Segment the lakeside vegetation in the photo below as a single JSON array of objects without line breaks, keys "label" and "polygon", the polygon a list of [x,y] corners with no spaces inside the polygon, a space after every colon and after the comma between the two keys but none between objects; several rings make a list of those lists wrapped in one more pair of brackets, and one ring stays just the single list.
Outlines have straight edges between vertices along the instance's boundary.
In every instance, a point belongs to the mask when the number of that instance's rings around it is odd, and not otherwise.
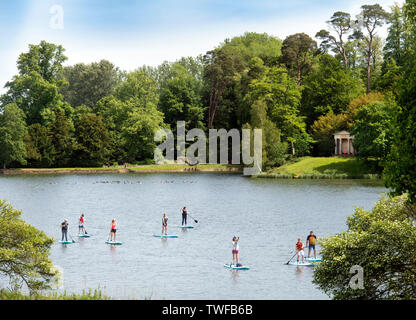
[{"label": "lakeside vegetation", "polygon": [[1,288],[0,293],[0,301],[3,300],[111,300],[111,298],[105,295],[99,290],[93,290],[95,291],[89,290],[88,292],[84,291],[80,294],[54,293],[45,293],[35,292],[31,294],[26,295],[18,291],[9,291]]},{"label": "lakeside vegetation", "polygon": [[381,174],[373,166],[363,159],[339,157],[303,157],[296,160],[276,168],[271,169],[264,173],[254,176],[257,178],[287,178],[310,179],[381,179]]},{"label": "lakeside vegetation", "polygon": [[172,164],[150,165],[141,165],[139,166],[126,164],[126,166],[94,167],[87,168],[83,167],[73,168],[20,168],[0,170],[0,173],[7,174],[27,174],[56,173],[60,174],[65,173],[69,174],[74,173],[105,173],[109,172],[114,173],[125,173],[132,172],[136,173],[157,172],[190,172],[188,171],[197,172],[241,172],[244,168],[240,165],[214,164],[201,164],[193,166],[182,164]]}]

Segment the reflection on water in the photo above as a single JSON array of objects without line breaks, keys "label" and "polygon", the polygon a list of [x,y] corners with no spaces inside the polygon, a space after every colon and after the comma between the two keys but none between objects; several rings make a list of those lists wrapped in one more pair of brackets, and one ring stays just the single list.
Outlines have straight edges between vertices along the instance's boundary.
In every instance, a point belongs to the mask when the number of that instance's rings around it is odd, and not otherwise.
[{"label": "reflection on water", "polygon": [[[106,294],[116,298],[189,299],[328,299],[312,283],[313,267],[301,267],[286,265],[292,254],[298,236],[305,240],[311,229],[320,238],[346,229],[346,217],[352,214],[355,205],[370,209],[386,189],[379,181],[351,180],[280,180],[254,179],[228,174],[130,174],[7,176],[0,176],[0,199],[6,199],[23,212],[23,218],[58,241],[61,236],[59,226],[63,218],[69,218],[70,232],[77,234],[78,230],[77,222],[81,212],[85,214],[87,230],[93,237],[76,239],[76,243],[68,245],[54,243],[50,256],[56,265],[62,266],[64,273],[64,289],[68,292],[80,292],[85,288],[100,289]],[[240,236],[240,259],[242,264],[250,266],[250,271],[227,270],[223,265],[232,261],[231,240],[235,234]],[[163,211],[169,215],[169,234],[180,234],[178,239],[157,239],[152,236],[160,233]],[[108,239],[109,223],[116,216],[118,223],[117,240],[123,242],[123,246],[110,246],[104,242]],[[198,222],[188,221],[195,229],[177,229],[181,222],[180,209],[186,206]]]}]

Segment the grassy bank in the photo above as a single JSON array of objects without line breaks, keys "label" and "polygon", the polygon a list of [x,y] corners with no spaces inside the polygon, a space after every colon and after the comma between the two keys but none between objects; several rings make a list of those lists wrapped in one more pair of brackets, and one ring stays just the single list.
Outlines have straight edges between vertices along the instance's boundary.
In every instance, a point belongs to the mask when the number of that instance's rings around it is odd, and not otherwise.
[{"label": "grassy bank", "polygon": [[4,290],[0,290],[0,300],[110,300],[110,298],[102,294],[101,290],[97,290],[86,292],[84,291],[80,294],[70,294],[64,293],[60,294],[54,293],[48,294],[44,294],[38,293],[30,295],[26,295],[22,293],[13,291]]},{"label": "grassy bank", "polygon": [[136,173],[147,173],[151,172],[155,173],[160,172],[241,172],[243,167],[236,165],[214,164],[208,164],[192,166],[184,164],[164,164],[162,165],[130,165],[126,167],[122,166],[117,166],[94,168],[31,168],[9,169],[2,170],[1,173],[9,175],[28,174],[83,174],[92,173],[90,174],[99,173],[127,173],[131,172]]},{"label": "grassy bank", "polygon": [[363,160],[359,160],[356,158],[334,157],[303,157],[294,162],[288,163],[280,167],[271,169],[254,177],[259,178],[285,178],[289,179],[293,178],[302,179],[380,179],[381,175],[379,172]]}]

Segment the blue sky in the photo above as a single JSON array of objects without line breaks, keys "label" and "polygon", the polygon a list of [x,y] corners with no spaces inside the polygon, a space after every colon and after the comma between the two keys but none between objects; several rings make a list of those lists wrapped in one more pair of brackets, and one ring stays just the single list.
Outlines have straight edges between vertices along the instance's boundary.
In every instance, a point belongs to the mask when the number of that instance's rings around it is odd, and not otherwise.
[{"label": "blue sky", "polygon": [[[131,71],[142,65],[157,65],[165,60],[173,61],[183,56],[196,56],[213,48],[226,38],[242,34],[247,31],[265,32],[283,39],[288,35],[302,31],[313,37],[319,30],[326,27],[325,21],[336,11],[345,11],[354,15],[358,13],[361,5],[379,3],[386,9],[397,2],[402,4],[402,0],[349,0],[344,1],[336,0],[177,0],[22,0],[5,1],[1,0],[0,8],[0,92],[4,92],[3,86],[16,72],[16,61],[20,53],[26,51],[29,44],[35,44],[43,40],[63,45],[69,58],[66,64],[82,62],[88,63],[106,58],[124,70]],[[54,29],[49,26],[52,16],[50,9],[57,4],[63,9],[63,29]]]}]

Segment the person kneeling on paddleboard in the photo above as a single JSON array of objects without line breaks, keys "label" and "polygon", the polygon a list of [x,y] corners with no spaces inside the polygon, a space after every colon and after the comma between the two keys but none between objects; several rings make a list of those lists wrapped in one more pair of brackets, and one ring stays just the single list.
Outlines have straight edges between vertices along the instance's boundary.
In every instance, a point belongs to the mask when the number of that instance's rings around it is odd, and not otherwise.
[{"label": "person kneeling on paddleboard", "polygon": [[63,223],[61,223],[62,239],[61,241],[64,241],[64,237],[66,242],[68,241],[67,236],[69,226],[67,218],[66,220],[65,218]]},{"label": "person kneeling on paddleboard", "polygon": [[317,238],[314,234],[313,231],[311,231],[307,238],[306,243],[307,248],[308,246],[308,259],[310,256],[311,249],[313,249],[314,253],[314,257],[316,260],[316,249],[315,247]]},{"label": "person kneeling on paddleboard", "polygon": [[187,216],[188,214],[187,209],[185,206],[182,210],[182,226],[185,225],[186,227],[187,223]]},{"label": "person kneeling on paddleboard", "polygon": [[168,218],[166,213],[164,213],[162,219],[162,235],[163,237],[163,233],[165,230],[165,235],[167,235],[167,228]]},{"label": "person kneeling on paddleboard", "polygon": [[[112,221],[110,233],[110,241],[114,241],[115,243],[116,239],[116,232],[117,230],[116,219],[114,219],[116,218],[112,219]],[[114,236],[114,240],[113,238]]]},{"label": "person kneeling on paddleboard", "polygon": [[301,240],[301,238],[298,238],[298,240],[296,244],[297,258],[297,262],[299,263],[300,256],[302,256],[302,263],[304,263],[304,246]]},{"label": "person kneeling on paddleboard", "polygon": [[84,214],[81,214],[81,216],[79,220],[79,229],[78,234],[85,234],[84,221]]},{"label": "person kneeling on paddleboard", "polygon": [[238,242],[240,238],[236,236],[234,236],[232,240],[232,247],[233,247],[232,251],[233,257],[233,261],[232,265],[234,265],[238,267],[242,265],[240,264],[239,263],[239,247]]}]

